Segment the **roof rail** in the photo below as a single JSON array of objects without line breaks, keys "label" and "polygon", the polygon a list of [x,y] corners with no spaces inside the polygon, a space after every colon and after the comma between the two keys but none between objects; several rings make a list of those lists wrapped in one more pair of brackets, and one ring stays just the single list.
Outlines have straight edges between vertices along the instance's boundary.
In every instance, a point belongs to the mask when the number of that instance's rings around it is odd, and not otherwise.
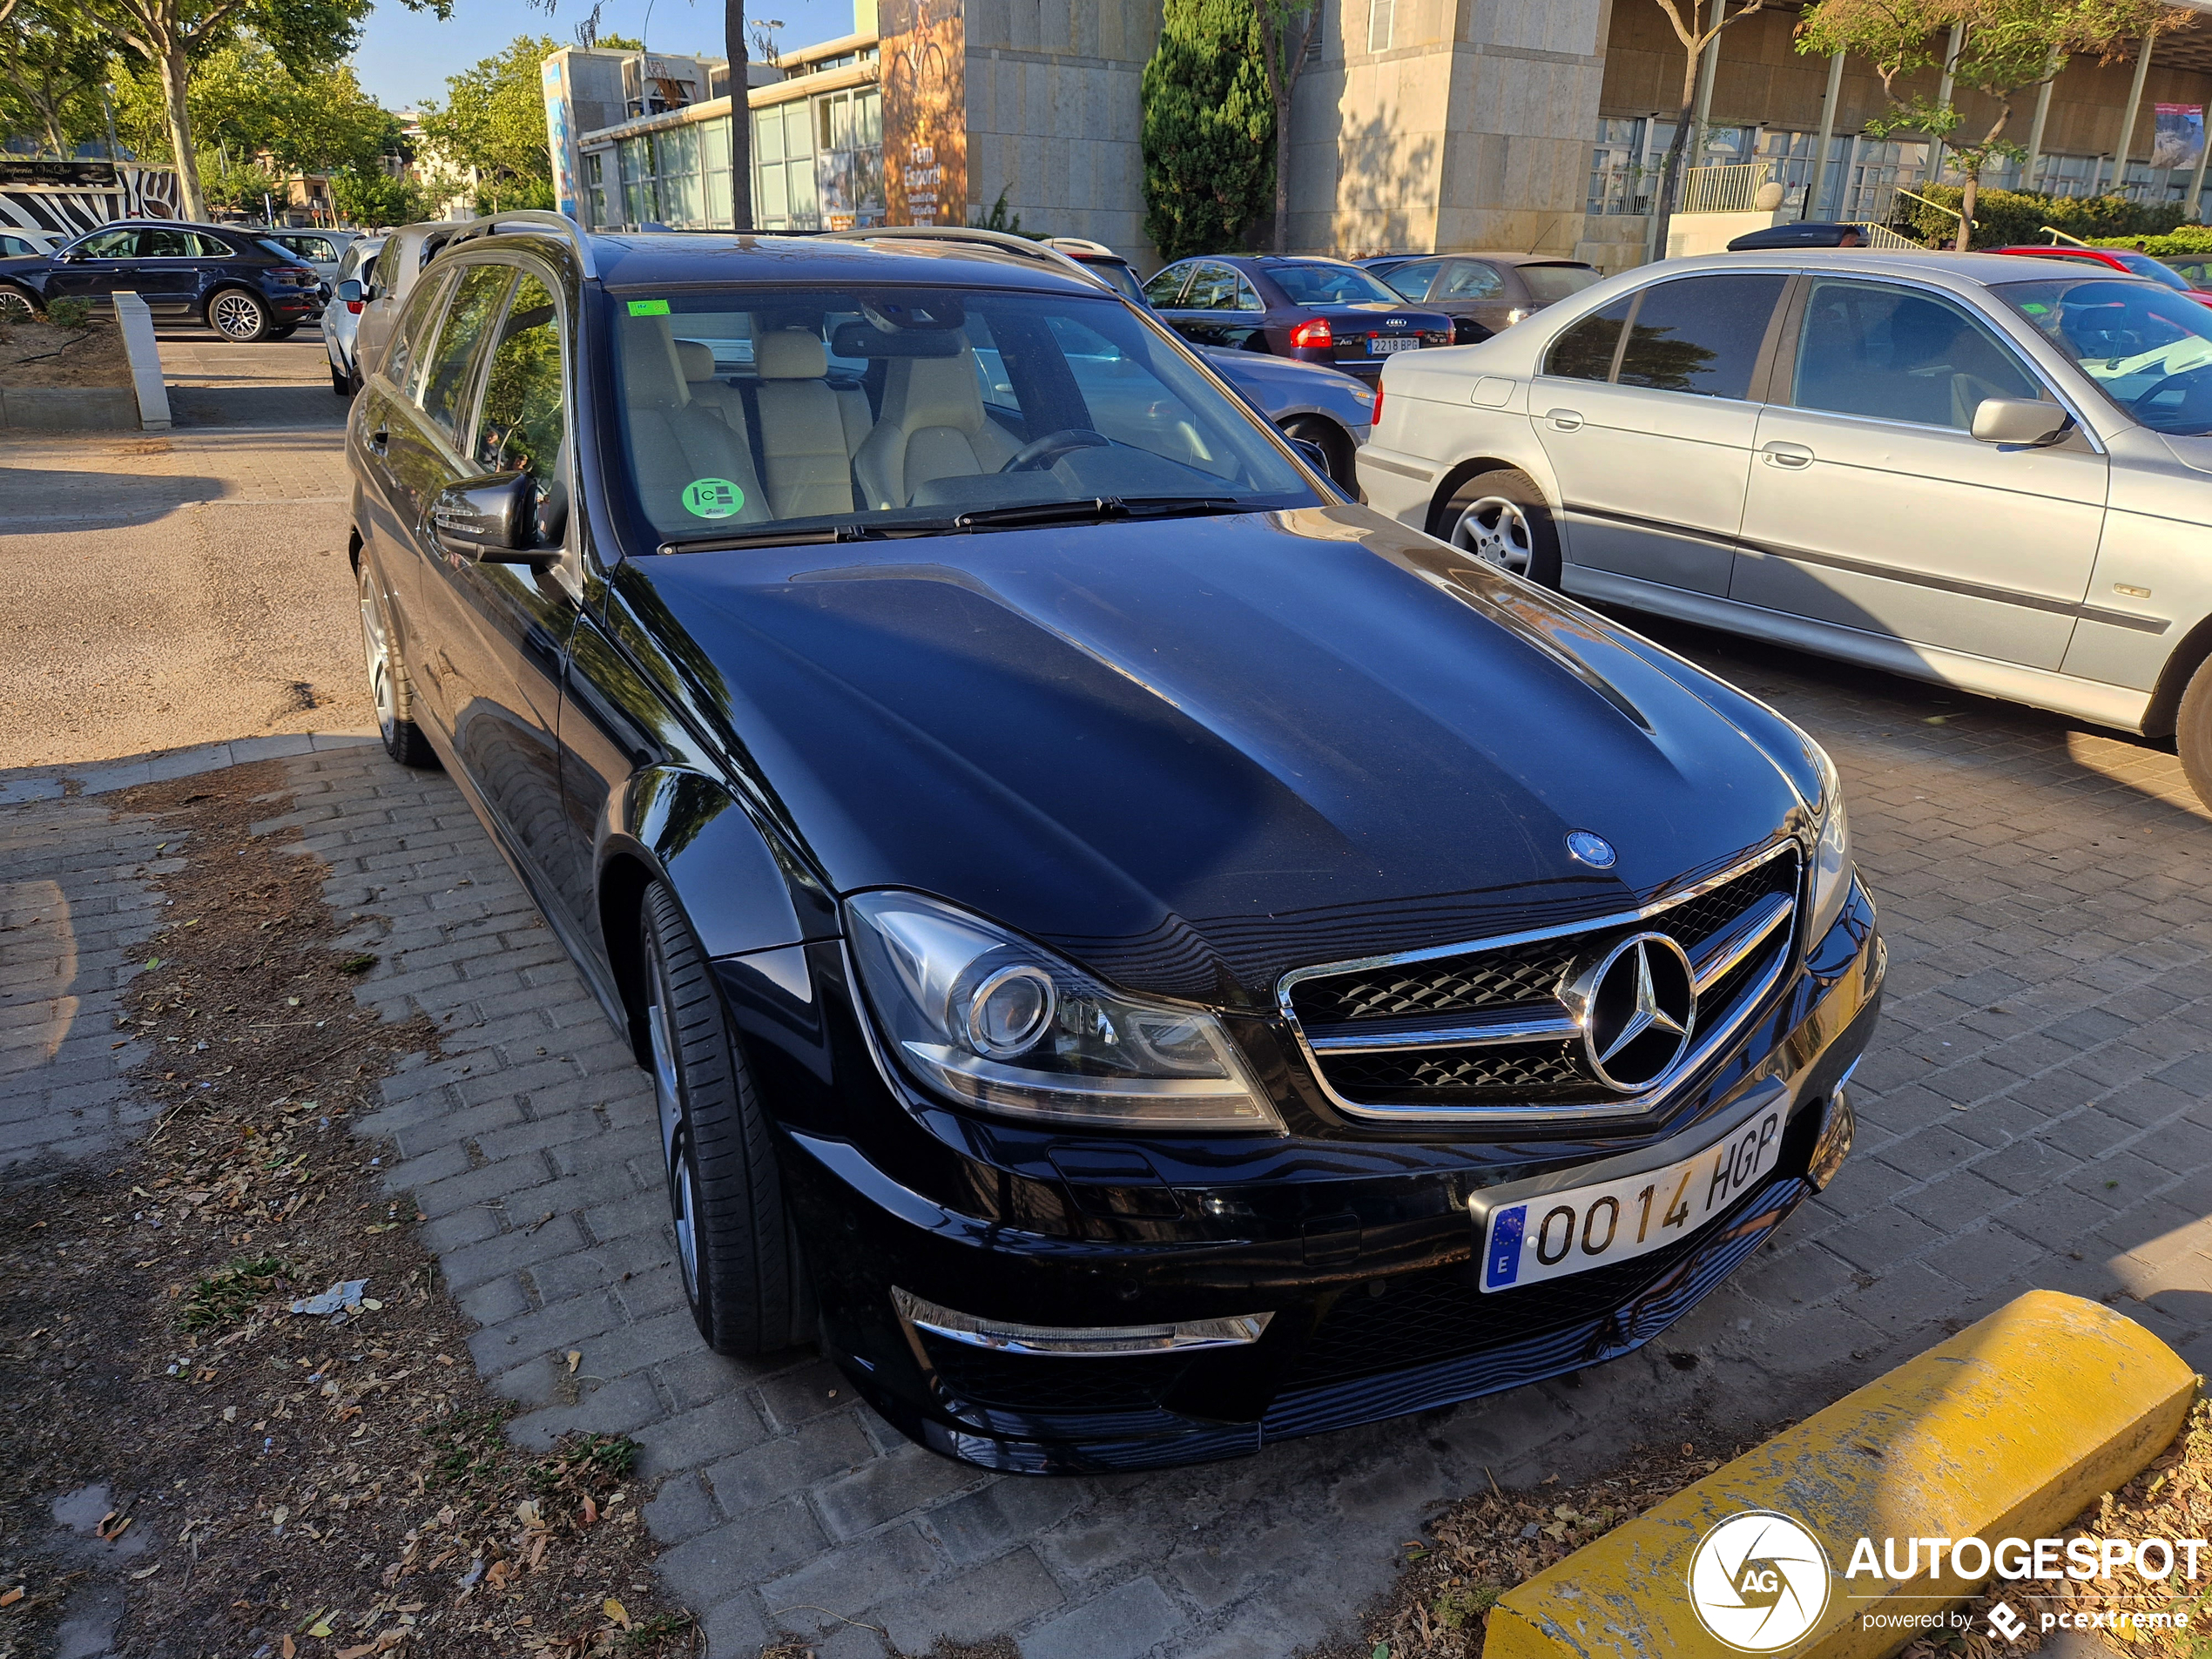
[{"label": "roof rail", "polygon": [[597,280],[598,274],[588,233],[573,218],[550,210],[519,209],[469,220],[446,239],[441,252],[476,238],[505,233],[559,236],[570,243],[580,262],[582,274],[588,280]]},{"label": "roof rail", "polygon": [[820,234],[819,240],[872,242],[880,239],[925,240],[982,246],[1052,267],[1061,273],[1076,276],[1093,285],[1116,292],[1109,283],[1058,249],[1023,236],[982,228],[947,226],[888,226],[833,231]]}]

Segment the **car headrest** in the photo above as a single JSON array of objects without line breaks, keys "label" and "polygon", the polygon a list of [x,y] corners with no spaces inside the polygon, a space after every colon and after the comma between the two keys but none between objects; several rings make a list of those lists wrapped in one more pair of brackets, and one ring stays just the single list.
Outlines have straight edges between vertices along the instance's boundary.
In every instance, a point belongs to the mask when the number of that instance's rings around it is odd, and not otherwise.
[{"label": "car headrest", "polygon": [[673,343],[684,379],[689,383],[715,379],[716,365],[711,348],[704,342],[685,339],[676,339]]},{"label": "car headrest", "polygon": [[945,358],[965,354],[968,347],[964,334],[954,330],[903,330],[887,333],[864,320],[855,320],[838,325],[833,334],[830,349],[841,359]]},{"label": "car headrest", "polygon": [[679,370],[678,355],[668,317],[626,315],[619,318],[618,326],[622,351],[622,375],[627,405],[633,408],[659,408],[667,413],[689,403],[688,388]]},{"label": "car headrest", "polygon": [[985,418],[974,361],[964,354],[960,359],[914,359],[894,364],[887,383],[882,412],[886,419],[910,432],[930,427],[948,427],[969,432],[980,431]]},{"label": "car headrest", "polygon": [[825,375],[827,366],[826,347],[819,334],[801,329],[778,329],[760,336],[755,342],[755,368],[761,380],[817,379]]}]

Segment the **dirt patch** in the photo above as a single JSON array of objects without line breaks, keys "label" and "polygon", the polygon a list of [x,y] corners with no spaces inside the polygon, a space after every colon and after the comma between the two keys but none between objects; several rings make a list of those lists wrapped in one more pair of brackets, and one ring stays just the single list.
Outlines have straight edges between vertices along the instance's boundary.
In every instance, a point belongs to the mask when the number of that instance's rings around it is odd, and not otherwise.
[{"label": "dirt patch", "polygon": [[444,1292],[412,1205],[380,1185],[389,1149],[351,1130],[401,1055],[437,1049],[428,1021],[388,1026],[355,1003],[352,981],[375,957],[334,941],[365,918],[334,916],[321,901],[322,864],[294,850],[296,834],[251,835],[248,826],[288,811],[281,765],[271,762],[151,786],[117,798],[119,810],[157,814],[185,868],[162,879],[168,917],[125,996],[116,1041],[146,1043],[138,1087],[164,1109],[141,1144],[103,1165],[9,1192],[0,1261],[0,1428],[10,1452],[0,1487],[0,1659],[50,1652],[63,1617],[112,1619],[112,1652],[136,1659],[366,1659],[371,1655],[674,1656],[697,1649],[696,1629],[654,1586],[632,1443],[602,1436],[570,1437],[544,1457],[516,1451],[502,1433],[510,1407],[489,1395],[469,1359],[465,1320]]},{"label": "dirt patch", "polygon": [[82,329],[66,329],[31,320],[0,327],[0,387],[11,389],[84,388],[128,388],[133,383],[119,328],[111,319],[96,318]]},{"label": "dirt patch", "polygon": [[1530,1488],[1494,1489],[1452,1506],[1402,1547],[1406,1555],[1399,1581],[1360,1621],[1359,1640],[1312,1651],[1308,1659],[1474,1659],[1481,1653],[1489,1612],[1501,1595],[1622,1523],[1635,1518],[1758,1444],[1764,1436],[1726,1449],[1690,1442],[1638,1447],[1606,1474],[1572,1485],[1560,1484],[1556,1474]]}]

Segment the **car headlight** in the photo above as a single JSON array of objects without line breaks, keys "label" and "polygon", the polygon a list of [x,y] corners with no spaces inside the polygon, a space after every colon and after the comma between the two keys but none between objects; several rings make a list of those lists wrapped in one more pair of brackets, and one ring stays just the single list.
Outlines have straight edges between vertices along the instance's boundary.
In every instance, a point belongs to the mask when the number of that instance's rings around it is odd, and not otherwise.
[{"label": "car headlight", "polygon": [[1116,991],[1032,941],[941,901],[910,894],[876,891],[849,900],[850,937],[860,978],[880,1032],[899,1060],[926,1083],[961,1103],[1008,1116],[1090,1127],[1283,1131],[1280,1120],[1251,1077],[1217,1018],[1208,1011]]},{"label": "car headlight", "polygon": [[1836,922],[1849,893],[1853,873],[1847,817],[1839,776],[1825,750],[1807,738],[1805,746],[1817,763],[1821,780],[1820,830],[1814,854],[1810,920],[1804,940],[1808,948],[1817,944]]}]

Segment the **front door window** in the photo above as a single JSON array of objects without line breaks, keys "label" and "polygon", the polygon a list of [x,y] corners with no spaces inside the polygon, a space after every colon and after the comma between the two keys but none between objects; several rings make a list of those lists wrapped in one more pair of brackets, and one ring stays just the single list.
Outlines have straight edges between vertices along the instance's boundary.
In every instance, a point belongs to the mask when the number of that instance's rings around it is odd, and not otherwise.
[{"label": "front door window", "polygon": [[469,370],[475,360],[476,349],[514,271],[509,266],[481,264],[463,272],[442,325],[422,387],[421,407],[435,424],[454,437],[469,388]]},{"label": "front door window", "polygon": [[481,414],[476,424],[473,452],[474,462],[489,472],[527,471],[544,491],[558,478],[564,438],[563,383],[558,310],[550,293],[536,276],[526,273],[519,280],[489,358]]},{"label": "front door window", "polygon": [[1961,307],[1930,294],[1877,283],[1820,278],[1811,288],[1800,336],[1790,401],[1797,408],[1971,431],[1975,410],[1986,397],[2035,399],[2042,395],[2039,383],[1989,329]]}]

